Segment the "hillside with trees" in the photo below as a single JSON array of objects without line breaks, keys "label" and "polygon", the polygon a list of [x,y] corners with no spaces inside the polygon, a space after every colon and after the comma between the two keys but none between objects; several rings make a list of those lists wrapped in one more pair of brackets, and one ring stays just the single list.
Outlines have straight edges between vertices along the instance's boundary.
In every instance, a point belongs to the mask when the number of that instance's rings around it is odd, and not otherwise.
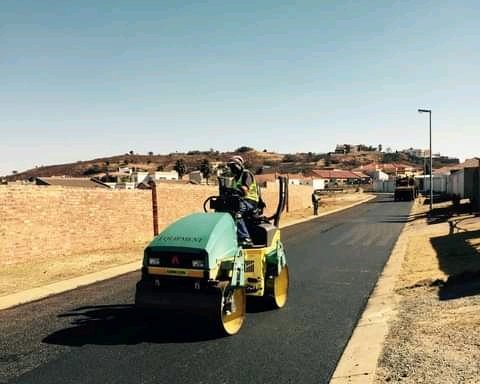
[{"label": "hillside with trees", "polygon": [[[372,163],[401,163],[423,167],[424,159],[414,157],[403,152],[393,151],[389,148],[384,152],[369,148],[364,151],[359,151],[351,153],[316,153],[312,152],[283,154],[271,152],[266,149],[260,151],[247,146],[242,146],[233,151],[223,152],[212,149],[205,151],[194,150],[182,153],[178,152],[167,154],[154,154],[153,150],[145,154],[139,154],[132,150],[120,155],[70,163],[38,167],[22,172],[18,172],[7,177],[8,180],[24,180],[36,177],[64,176],[69,177],[99,177],[117,172],[119,168],[127,167],[134,170],[151,172],[176,170],[181,176],[192,171],[200,171],[206,179],[212,172],[211,163],[225,162],[233,155],[240,155],[244,157],[247,167],[257,174],[278,172],[283,173],[291,173],[306,172],[312,169],[329,167],[341,169],[351,169]],[[438,160],[433,163],[435,168],[443,166],[443,162]]]}]

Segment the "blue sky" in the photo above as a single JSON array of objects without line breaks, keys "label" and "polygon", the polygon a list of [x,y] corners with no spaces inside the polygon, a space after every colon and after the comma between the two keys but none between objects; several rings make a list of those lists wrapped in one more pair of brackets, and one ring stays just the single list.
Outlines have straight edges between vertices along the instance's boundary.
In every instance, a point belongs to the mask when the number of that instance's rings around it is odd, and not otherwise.
[{"label": "blue sky", "polygon": [[423,147],[427,145],[427,116],[416,113],[418,107],[431,107],[433,111],[434,151],[463,158],[480,154],[480,116],[480,3],[476,1],[240,1],[117,1],[85,0],[76,2],[3,0],[0,9],[0,175],[30,167],[123,153],[128,151],[164,153],[194,149],[233,149],[241,145],[284,152],[310,151],[321,152],[331,151],[336,143],[362,143],[394,148]]}]

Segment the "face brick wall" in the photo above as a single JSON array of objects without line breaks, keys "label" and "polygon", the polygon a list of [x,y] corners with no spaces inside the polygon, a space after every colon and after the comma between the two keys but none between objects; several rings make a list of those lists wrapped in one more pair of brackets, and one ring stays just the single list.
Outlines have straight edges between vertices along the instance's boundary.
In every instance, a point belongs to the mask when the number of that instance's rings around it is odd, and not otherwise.
[{"label": "face brick wall", "polygon": [[[47,255],[79,255],[98,251],[117,250],[147,243],[152,236],[151,190],[112,190],[56,187],[52,186],[0,186],[0,265],[29,261]],[[208,196],[217,194],[217,188],[212,186],[184,185],[163,183],[158,185],[159,224],[160,230],[172,221],[189,213],[202,210],[202,203]],[[290,211],[306,208],[310,205],[311,188],[303,186],[290,186]],[[278,189],[271,185],[261,191],[268,208],[266,214],[271,214],[276,209]]]}]

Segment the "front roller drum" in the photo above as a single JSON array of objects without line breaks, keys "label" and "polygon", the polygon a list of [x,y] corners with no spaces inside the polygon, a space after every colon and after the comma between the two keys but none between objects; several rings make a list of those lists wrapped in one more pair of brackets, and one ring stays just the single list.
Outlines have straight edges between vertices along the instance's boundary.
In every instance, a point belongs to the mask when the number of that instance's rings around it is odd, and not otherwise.
[{"label": "front roller drum", "polygon": [[228,284],[222,284],[221,289],[221,294],[219,298],[218,304],[213,315],[218,331],[223,335],[229,336],[238,333],[244,322],[246,315],[246,293],[244,287],[232,287]]},{"label": "front roller drum", "polygon": [[288,297],[289,281],[289,277],[288,266],[285,265],[284,267],[278,275],[278,276],[273,277],[273,281],[270,281],[267,293],[267,298],[268,302],[273,308],[278,309],[282,308],[286,305]]}]

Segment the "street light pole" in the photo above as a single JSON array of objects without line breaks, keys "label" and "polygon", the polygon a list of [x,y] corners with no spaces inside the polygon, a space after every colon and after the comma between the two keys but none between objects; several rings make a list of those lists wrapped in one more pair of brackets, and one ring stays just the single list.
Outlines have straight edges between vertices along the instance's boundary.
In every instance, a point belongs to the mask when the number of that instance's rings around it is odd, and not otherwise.
[{"label": "street light pole", "polygon": [[431,119],[431,115],[432,111],[431,110],[423,109],[418,109],[419,114],[420,113],[428,113],[429,115],[429,137],[430,149],[429,147],[430,155],[430,211],[432,211],[433,207],[433,168],[432,147],[432,132]]}]

